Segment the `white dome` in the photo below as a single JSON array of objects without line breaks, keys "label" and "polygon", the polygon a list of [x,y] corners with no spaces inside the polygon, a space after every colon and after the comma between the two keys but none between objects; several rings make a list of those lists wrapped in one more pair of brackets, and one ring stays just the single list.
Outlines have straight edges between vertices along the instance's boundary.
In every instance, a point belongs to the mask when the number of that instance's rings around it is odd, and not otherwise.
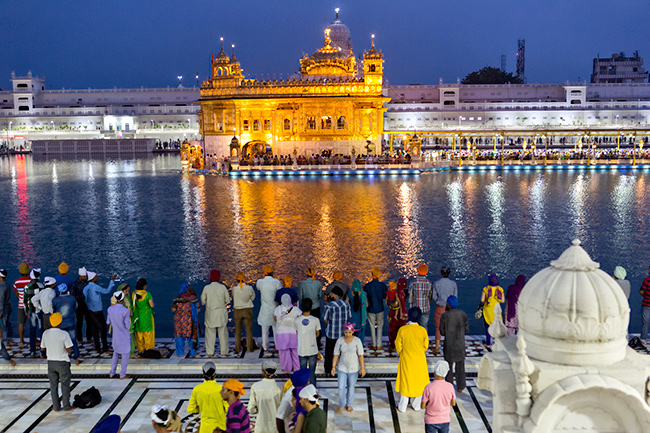
[{"label": "white dome", "polygon": [[342,49],[347,54],[353,54],[353,48],[350,36],[350,31],[348,27],[339,19],[339,14],[337,9],[335,19],[329,26],[331,33],[330,35],[332,40],[333,45]]},{"label": "white dome", "polygon": [[572,245],[547,267],[533,276],[524,287],[518,302],[519,331],[527,342],[527,353],[532,358],[557,364],[576,365],[592,365],[618,362],[625,357],[627,345],[627,332],[630,311],[628,303],[620,287],[611,276],[599,269],[600,263],[593,262],[578,240],[574,240]]}]

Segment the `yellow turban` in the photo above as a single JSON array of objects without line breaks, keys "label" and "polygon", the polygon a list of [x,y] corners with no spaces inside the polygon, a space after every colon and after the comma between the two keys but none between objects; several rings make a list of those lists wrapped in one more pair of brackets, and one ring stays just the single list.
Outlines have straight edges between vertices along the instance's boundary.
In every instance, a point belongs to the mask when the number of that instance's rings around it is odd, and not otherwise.
[{"label": "yellow turban", "polygon": [[270,265],[264,265],[263,268],[263,273],[266,275],[273,273],[274,270],[272,266]]},{"label": "yellow turban", "polygon": [[333,274],[333,279],[336,280],[340,280],[342,276],[342,272],[339,270],[335,270]]},{"label": "yellow turban", "polygon": [[293,280],[294,279],[290,276],[285,276],[283,282],[285,287],[291,287]]},{"label": "yellow turban", "polygon": [[371,270],[371,274],[373,278],[379,278],[380,274],[380,270],[376,267],[373,267]]},{"label": "yellow turban", "polygon": [[62,316],[60,313],[56,312],[56,313],[51,314],[50,319],[50,324],[54,327],[55,327],[59,326],[62,322]]},{"label": "yellow turban", "polygon": [[18,268],[21,275],[25,275],[29,274],[30,269],[28,264],[24,263],[22,263]]},{"label": "yellow turban", "polygon": [[68,273],[69,267],[65,262],[62,262],[58,267],[59,273],[63,275]]},{"label": "yellow turban", "polygon": [[235,279],[238,281],[245,281],[245,276],[243,272],[240,271],[235,274]]}]

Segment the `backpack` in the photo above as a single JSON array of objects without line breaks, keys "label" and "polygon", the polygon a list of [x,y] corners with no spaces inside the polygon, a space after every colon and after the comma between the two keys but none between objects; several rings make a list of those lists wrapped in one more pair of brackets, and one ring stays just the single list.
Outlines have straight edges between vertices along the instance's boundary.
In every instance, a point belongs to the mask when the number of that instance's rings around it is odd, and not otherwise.
[{"label": "backpack", "polygon": [[82,393],[74,396],[73,406],[78,408],[85,409],[94,407],[101,403],[102,399],[100,392],[93,386]]}]

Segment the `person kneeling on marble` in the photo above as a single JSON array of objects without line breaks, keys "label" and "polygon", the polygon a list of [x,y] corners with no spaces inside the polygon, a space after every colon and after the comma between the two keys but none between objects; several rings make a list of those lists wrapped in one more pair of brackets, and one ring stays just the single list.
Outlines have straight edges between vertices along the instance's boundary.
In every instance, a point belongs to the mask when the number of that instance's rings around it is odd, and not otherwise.
[{"label": "person kneeling on marble", "polygon": [[158,405],[153,405],[150,416],[152,421],[152,425],[156,433],[178,432],[182,432],[182,423],[181,419],[175,411],[171,410],[166,406]]}]

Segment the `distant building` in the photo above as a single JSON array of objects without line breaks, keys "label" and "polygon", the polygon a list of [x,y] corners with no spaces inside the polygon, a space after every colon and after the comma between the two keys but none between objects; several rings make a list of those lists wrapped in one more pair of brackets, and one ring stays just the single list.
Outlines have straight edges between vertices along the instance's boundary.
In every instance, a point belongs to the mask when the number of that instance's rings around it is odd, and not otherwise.
[{"label": "distant building", "polygon": [[648,72],[642,67],[643,63],[643,58],[639,57],[638,51],[635,51],[632,57],[627,57],[622,53],[615,53],[609,58],[602,58],[598,57],[593,60],[593,72],[591,76],[591,83],[644,83],[648,81]]}]

